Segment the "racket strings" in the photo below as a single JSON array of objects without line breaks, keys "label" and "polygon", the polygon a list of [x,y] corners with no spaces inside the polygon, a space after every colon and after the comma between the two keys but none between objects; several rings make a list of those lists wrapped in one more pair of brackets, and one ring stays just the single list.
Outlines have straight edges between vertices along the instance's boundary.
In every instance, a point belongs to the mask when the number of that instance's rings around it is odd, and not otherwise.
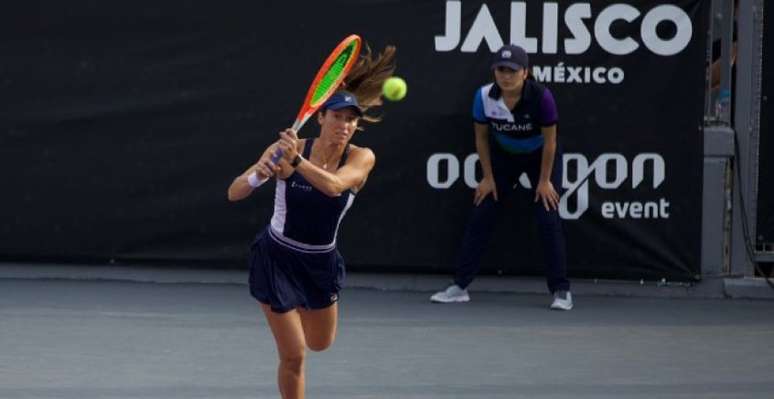
[{"label": "racket strings", "polygon": [[353,42],[345,48],[342,52],[331,65],[329,69],[325,72],[313,94],[311,103],[316,106],[323,100],[327,98],[329,94],[337,88],[343,78],[344,72],[349,61],[352,57],[357,43]]}]

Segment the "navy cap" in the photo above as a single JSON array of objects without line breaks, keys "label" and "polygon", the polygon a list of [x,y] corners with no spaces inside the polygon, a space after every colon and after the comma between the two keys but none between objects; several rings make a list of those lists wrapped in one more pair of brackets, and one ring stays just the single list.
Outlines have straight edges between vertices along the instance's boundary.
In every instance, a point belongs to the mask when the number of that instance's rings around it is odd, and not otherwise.
[{"label": "navy cap", "polygon": [[349,107],[352,108],[359,117],[363,117],[363,112],[358,103],[356,96],[351,93],[344,91],[339,92],[335,93],[320,107],[324,110],[330,109],[333,110],[337,110]]},{"label": "navy cap", "polygon": [[528,68],[529,64],[528,56],[525,50],[520,46],[509,44],[510,45],[505,45],[498,50],[493,56],[491,68],[494,69],[500,66],[504,66],[515,70],[519,70],[523,68]]}]

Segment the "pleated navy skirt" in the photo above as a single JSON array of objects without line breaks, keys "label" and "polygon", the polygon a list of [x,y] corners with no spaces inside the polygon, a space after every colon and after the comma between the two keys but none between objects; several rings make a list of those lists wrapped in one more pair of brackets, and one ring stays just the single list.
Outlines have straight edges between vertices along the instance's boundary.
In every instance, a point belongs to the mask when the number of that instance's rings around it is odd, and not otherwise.
[{"label": "pleated navy skirt", "polygon": [[310,309],[323,309],[336,302],[345,276],[345,267],[343,259],[335,248],[323,253],[308,253],[287,247],[271,236],[267,229],[258,234],[251,246],[249,257],[249,285],[251,295],[263,304],[269,305],[274,312],[283,313],[297,308]]}]

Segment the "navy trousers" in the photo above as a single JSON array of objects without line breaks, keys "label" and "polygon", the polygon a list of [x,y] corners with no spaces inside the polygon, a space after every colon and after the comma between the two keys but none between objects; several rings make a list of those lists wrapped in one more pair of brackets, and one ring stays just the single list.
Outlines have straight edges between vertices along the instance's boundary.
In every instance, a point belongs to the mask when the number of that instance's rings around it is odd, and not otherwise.
[{"label": "navy trousers", "polygon": [[[491,194],[472,210],[464,235],[455,279],[455,283],[464,289],[472,282],[480,268],[480,262],[502,209],[513,190],[513,186],[524,171],[531,181],[530,202],[532,202],[539,180],[542,155],[542,147],[532,153],[515,155],[502,153],[492,146],[492,165],[499,201],[495,201]],[[548,289],[552,293],[558,291],[569,291],[570,283],[566,276],[566,252],[564,234],[558,210],[547,211],[540,199],[532,205],[542,244]],[[557,149],[550,179],[560,197],[562,193],[562,172],[561,152]]]}]

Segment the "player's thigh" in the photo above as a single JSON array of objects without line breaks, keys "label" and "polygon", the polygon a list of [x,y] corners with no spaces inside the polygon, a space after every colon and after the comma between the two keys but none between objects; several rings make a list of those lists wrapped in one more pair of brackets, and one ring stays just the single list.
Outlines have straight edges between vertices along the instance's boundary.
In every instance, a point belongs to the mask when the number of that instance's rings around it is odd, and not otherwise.
[{"label": "player's thigh", "polygon": [[326,308],[310,310],[298,309],[302,324],[307,347],[312,350],[319,351],[326,349],[334,342],[336,334],[338,313],[338,303],[334,303]]},{"label": "player's thigh", "polygon": [[304,332],[300,316],[298,310],[293,310],[283,313],[278,313],[271,310],[269,306],[261,304],[262,309],[265,315],[273,335],[277,346],[280,358],[286,361],[299,361],[303,360],[306,345]]}]

